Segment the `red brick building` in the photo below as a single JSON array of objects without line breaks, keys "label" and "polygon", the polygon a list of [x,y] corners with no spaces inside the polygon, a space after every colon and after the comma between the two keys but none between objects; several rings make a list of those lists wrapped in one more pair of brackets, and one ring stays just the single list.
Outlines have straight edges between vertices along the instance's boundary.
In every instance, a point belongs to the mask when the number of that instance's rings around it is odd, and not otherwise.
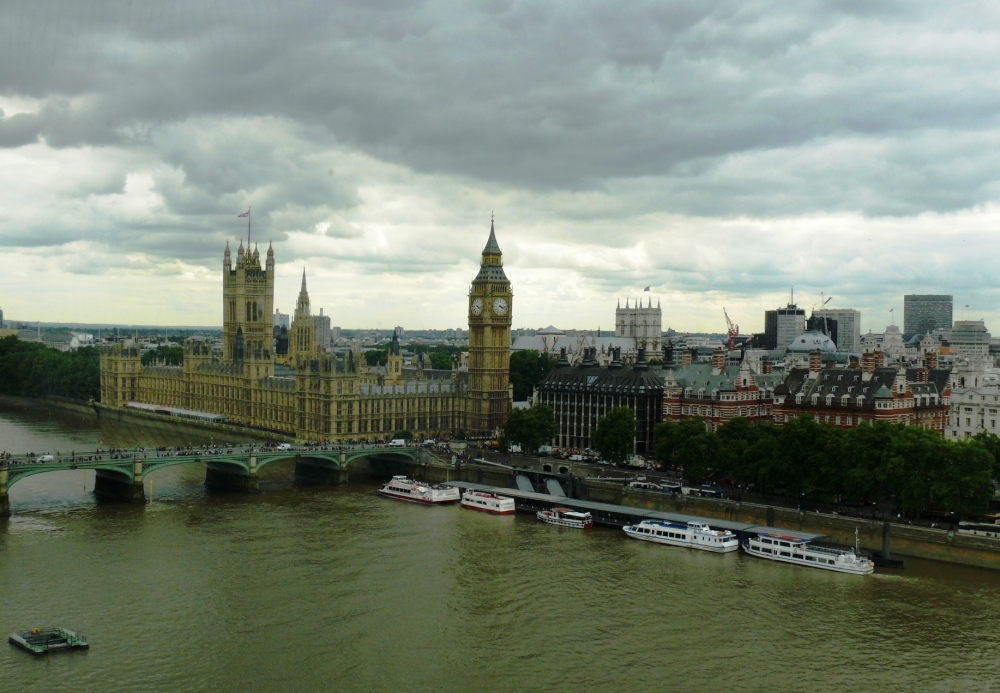
[{"label": "red brick building", "polygon": [[928,359],[925,367],[906,369],[902,367],[884,367],[884,353],[863,353],[860,367],[823,367],[821,353],[812,352],[809,368],[794,368],[774,391],[774,422],[779,425],[804,414],[812,415],[816,421],[849,428],[864,422],[886,421],[909,425],[917,425],[943,433],[948,420],[950,407],[949,370],[936,368],[936,360]]},{"label": "red brick building", "polygon": [[663,421],[678,420],[699,416],[705,420],[707,430],[714,431],[727,421],[737,417],[742,417],[753,423],[773,420],[773,394],[776,386],[780,384],[780,376],[769,374],[754,374],[746,362],[738,366],[726,364],[726,351],[719,349],[713,353],[713,363],[688,363],[680,368],[665,373],[663,392]]}]

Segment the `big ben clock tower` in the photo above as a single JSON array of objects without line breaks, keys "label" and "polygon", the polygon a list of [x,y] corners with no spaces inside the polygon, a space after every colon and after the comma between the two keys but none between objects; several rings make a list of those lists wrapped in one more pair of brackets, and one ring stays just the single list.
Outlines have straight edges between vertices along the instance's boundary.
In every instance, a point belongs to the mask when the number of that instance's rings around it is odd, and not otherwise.
[{"label": "big ben clock tower", "polygon": [[509,377],[512,313],[512,300],[511,285],[502,268],[502,253],[496,239],[492,219],[489,240],[482,252],[481,269],[472,283],[469,295],[469,360],[467,421],[468,433],[473,436],[491,436],[505,423],[510,409]]}]

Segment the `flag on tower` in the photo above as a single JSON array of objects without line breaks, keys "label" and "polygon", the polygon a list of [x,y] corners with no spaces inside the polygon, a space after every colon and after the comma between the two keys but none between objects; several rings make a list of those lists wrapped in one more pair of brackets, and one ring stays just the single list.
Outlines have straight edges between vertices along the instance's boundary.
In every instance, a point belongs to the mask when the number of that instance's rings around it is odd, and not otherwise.
[{"label": "flag on tower", "polygon": [[648,287],[645,287],[644,291],[647,292],[651,290],[651,286],[646,286]]},{"label": "flag on tower", "polygon": [[238,218],[249,217],[250,213],[250,212],[249,208],[248,211],[245,213],[238,215]]}]

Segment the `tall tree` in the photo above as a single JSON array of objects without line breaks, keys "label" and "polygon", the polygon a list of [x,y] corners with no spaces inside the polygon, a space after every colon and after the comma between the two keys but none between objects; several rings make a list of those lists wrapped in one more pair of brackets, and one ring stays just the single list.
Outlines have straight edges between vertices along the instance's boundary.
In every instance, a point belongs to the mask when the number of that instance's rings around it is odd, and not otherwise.
[{"label": "tall tree", "polygon": [[532,394],[533,388],[542,381],[558,360],[547,354],[532,350],[525,350],[512,352],[510,358],[510,381],[514,386],[514,401],[525,401]]},{"label": "tall tree", "polygon": [[510,441],[521,446],[522,451],[526,454],[535,454],[540,446],[553,439],[558,431],[553,410],[548,405],[539,404],[527,409],[515,409],[511,411],[504,425],[504,435]]},{"label": "tall tree", "polygon": [[637,427],[636,417],[633,411],[627,407],[615,407],[606,416],[599,420],[593,436],[593,444],[603,459],[615,464],[622,464],[634,450]]}]

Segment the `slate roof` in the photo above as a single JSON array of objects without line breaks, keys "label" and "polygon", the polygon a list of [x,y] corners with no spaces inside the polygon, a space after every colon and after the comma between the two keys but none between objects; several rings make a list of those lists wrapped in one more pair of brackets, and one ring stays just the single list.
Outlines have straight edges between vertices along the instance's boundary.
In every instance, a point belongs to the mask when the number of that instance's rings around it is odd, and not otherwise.
[{"label": "slate roof", "polygon": [[555,367],[546,377],[539,386],[540,391],[552,391],[621,394],[653,394],[658,397],[662,396],[664,379],[660,374],[646,370],[635,370],[631,367],[613,368],[595,366]]},{"label": "slate roof", "polygon": [[472,283],[503,282],[508,281],[502,266],[482,265],[480,271]]},{"label": "slate roof", "polygon": [[[794,368],[782,384],[786,387],[776,389],[775,394],[786,394],[793,399],[801,391],[807,401],[815,394],[819,394],[821,400],[832,394],[837,401],[846,393],[849,397],[852,405],[856,405],[858,396],[863,396],[863,405],[873,405],[876,397],[891,397],[893,384],[897,373],[896,368],[883,367],[875,369],[870,380],[865,382],[862,377],[863,371],[859,369],[841,368],[823,368],[817,375],[816,379],[809,379],[809,368]],[[942,394],[950,372],[946,369],[930,369],[928,383],[915,383],[917,369],[910,369],[907,373],[907,378],[915,395],[919,386],[920,394]]]},{"label": "slate roof", "polygon": [[[695,363],[674,371],[674,380],[677,385],[683,388],[690,388],[696,393],[704,388],[706,393],[710,393],[714,390],[736,390],[736,381],[740,372],[740,365],[726,365],[717,376],[712,374],[712,365],[708,363]],[[774,388],[781,383],[781,374],[753,374],[753,379],[756,385],[760,389]]]}]

